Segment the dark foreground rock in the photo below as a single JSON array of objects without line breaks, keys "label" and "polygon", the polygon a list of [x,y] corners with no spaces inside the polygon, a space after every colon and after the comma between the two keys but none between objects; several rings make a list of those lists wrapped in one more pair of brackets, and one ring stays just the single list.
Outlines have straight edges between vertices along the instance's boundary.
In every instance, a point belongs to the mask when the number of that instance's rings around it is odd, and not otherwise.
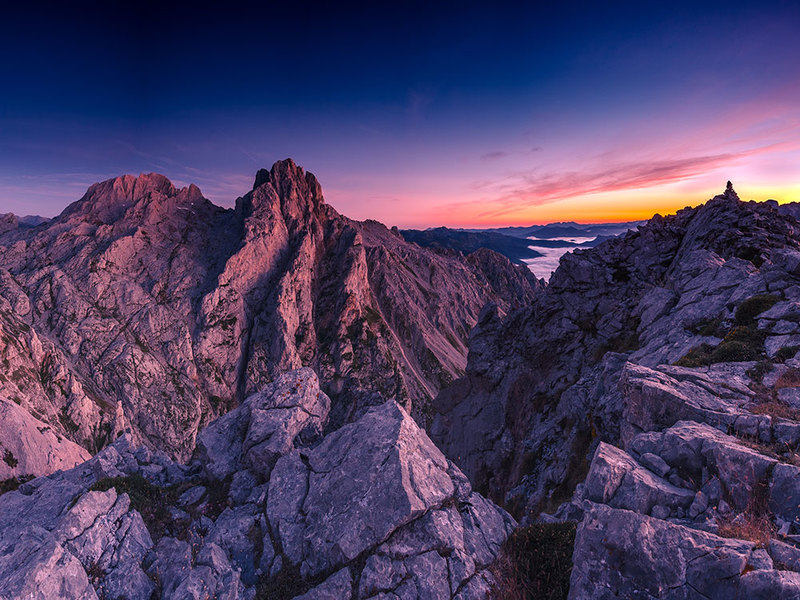
[{"label": "dark foreground rock", "polygon": [[795,212],[773,203],[740,202],[730,184],[727,190],[704,205],[653,220],[622,237],[564,257],[546,289],[530,305],[505,317],[486,309],[471,334],[468,373],[438,396],[431,436],[469,477],[475,487],[509,508],[525,522],[578,522],[569,598],[800,598],[800,309],[800,225]]},{"label": "dark foreground rock", "polygon": [[[646,419],[662,419],[661,428],[685,417],[665,408],[663,413],[642,411],[640,423],[630,420],[631,431],[621,431],[623,404],[619,381],[626,362],[649,368],[680,362],[683,368],[709,370],[714,380],[729,380],[708,390],[701,375],[676,387],[677,397],[669,402],[681,404],[685,415],[716,411],[714,393],[733,401],[725,419],[736,420],[736,406],[756,396],[744,371],[761,360],[780,365],[800,351],[798,301],[800,297],[800,222],[780,213],[776,203],[741,202],[732,188],[703,205],[666,217],[657,216],[636,230],[593,248],[565,255],[545,290],[535,296],[531,304],[504,317],[486,310],[471,334],[469,360],[465,376],[443,390],[434,402],[435,414],[430,430],[432,439],[464,470],[476,488],[499,502],[508,502],[523,514],[554,510],[585,476],[598,439],[613,444],[650,426]],[[714,375],[716,365],[746,362],[749,366]],[[770,386],[784,404],[795,396],[779,386]],[[764,419],[748,417],[734,427],[744,429]],[[664,374],[684,378],[679,367]],[[692,396],[681,391],[691,383]]]},{"label": "dark foreground rock", "polygon": [[[622,448],[600,442],[595,449],[586,480],[577,487],[572,499],[551,515],[541,515],[544,520],[577,519],[580,523],[576,536],[569,599],[578,600],[593,598],[800,598],[800,468],[798,458],[798,414],[767,399],[776,394],[770,386],[780,379],[771,372],[788,373],[794,363],[771,370],[753,363],[721,363],[705,369],[663,365],[653,369],[631,364],[625,365],[620,383],[622,399]],[[757,386],[749,377],[758,377]]]},{"label": "dark foreground rock", "polygon": [[674,600],[710,598],[715,599],[734,598],[786,600],[800,597],[800,573],[776,570],[768,553],[751,542],[720,537],[628,511],[595,504],[589,509],[578,529],[569,599],[574,600],[633,598],[654,598]]}]

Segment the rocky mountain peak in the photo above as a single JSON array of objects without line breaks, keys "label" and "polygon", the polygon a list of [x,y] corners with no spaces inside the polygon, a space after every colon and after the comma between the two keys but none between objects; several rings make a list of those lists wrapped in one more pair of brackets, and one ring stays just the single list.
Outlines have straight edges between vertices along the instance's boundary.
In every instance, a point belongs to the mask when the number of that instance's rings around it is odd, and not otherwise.
[{"label": "rocky mountain peak", "polygon": [[255,214],[266,213],[279,213],[288,221],[303,220],[303,215],[308,216],[319,213],[320,208],[324,203],[322,188],[314,175],[300,167],[290,158],[275,162],[270,170],[260,168],[256,175],[252,191],[237,202],[237,209],[245,218]]},{"label": "rocky mountain peak", "polygon": [[198,187],[192,184],[185,188],[178,189],[166,176],[156,173],[148,173],[135,176],[127,174],[92,185],[81,199],[71,204],[61,215],[62,219],[76,218],[82,219],[89,218],[94,222],[113,223],[123,218],[127,211],[137,204],[146,205],[165,205],[165,200],[174,199],[173,204],[187,207],[197,203],[207,203]]},{"label": "rocky mountain peak", "polygon": [[185,459],[200,428],[287,370],[309,365],[319,374],[332,401],[332,419],[344,422],[379,398],[394,398],[424,424],[427,402],[466,367],[468,334],[485,302],[495,302],[502,312],[526,303],[535,291],[530,273],[489,252],[470,257],[433,252],[405,242],[378,223],[350,221],[325,203],[315,176],[286,159],[257,174],[254,188],[237,201],[237,211],[223,209],[204,199],[196,185],[178,189],[163,175],[124,176],[93,185],[85,195],[57,218],[37,228],[18,228],[14,217],[5,233],[0,225],[0,358],[8,358],[7,372],[15,378],[0,379],[0,395],[12,400],[65,437],[94,452],[106,446],[123,421],[135,440]]}]

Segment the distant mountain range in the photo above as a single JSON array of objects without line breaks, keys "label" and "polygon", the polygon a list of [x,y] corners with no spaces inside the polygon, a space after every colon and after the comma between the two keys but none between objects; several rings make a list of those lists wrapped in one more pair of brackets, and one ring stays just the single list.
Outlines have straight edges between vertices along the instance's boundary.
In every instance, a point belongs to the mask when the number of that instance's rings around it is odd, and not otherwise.
[{"label": "distant mountain range", "polygon": [[488,248],[503,255],[516,264],[524,264],[524,260],[538,257],[542,254],[530,248],[529,240],[489,231],[468,231],[438,227],[424,230],[401,230],[400,232],[406,241],[415,243],[422,247],[439,248],[447,248],[469,254],[481,248]]},{"label": "distant mountain range", "polygon": [[492,232],[519,238],[527,238],[550,239],[562,237],[589,237],[606,236],[614,237],[647,222],[645,221],[632,221],[628,222],[592,224],[583,224],[575,222],[559,222],[542,225],[522,226],[480,229],[470,229],[465,231]]},{"label": "distant mountain range", "polygon": [[[531,247],[551,248],[592,247],[637,227],[642,221],[601,224],[581,224],[573,222],[563,222],[525,227],[509,227],[490,229],[453,229],[445,227],[430,228],[423,230],[399,230],[404,239],[424,247],[437,248],[447,248],[468,254],[482,248],[487,248],[504,255],[516,264],[524,264],[526,260],[534,259],[543,255]],[[579,242],[568,241],[562,238],[578,239],[589,238],[587,241]]]}]

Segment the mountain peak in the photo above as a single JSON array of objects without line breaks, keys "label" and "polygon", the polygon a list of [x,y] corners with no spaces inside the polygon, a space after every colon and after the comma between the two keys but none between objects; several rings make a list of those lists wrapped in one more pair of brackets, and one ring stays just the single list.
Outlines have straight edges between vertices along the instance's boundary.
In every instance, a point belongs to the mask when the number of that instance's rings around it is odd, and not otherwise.
[{"label": "mountain peak", "polygon": [[126,174],[91,185],[81,199],[68,206],[62,214],[62,217],[78,214],[90,215],[94,219],[107,223],[111,223],[120,219],[130,207],[142,201],[158,201],[168,198],[180,197],[180,203],[195,203],[204,199],[200,190],[196,185],[192,184],[185,188],[178,189],[166,176],[158,173],[143,173],[138,176]]},{"label": "mountain peak", "polygon": [[316,212],[324,202],[321,186],[314,175],[296,164],[292,159],[288,158],[274,163],[270,169],[259,169],[256,174],[252,191],[237,203],[248,215],[255,207],[274,203],[287,218],[290,214],[295,216],[309,212]]},{"label": "mountain peak", "polygon": [[289,187],[291,181],[303,188],[307,189],[315,199],[322,200],[322,194],[321,187],[316,178],[312,173],[306,171],[295,163],[290,157],[276,162],[272,165],[271,169],[259,169],[256,174],[253,188],[254,190],[267,183],[271,183],[275,191],[281,194]]}]

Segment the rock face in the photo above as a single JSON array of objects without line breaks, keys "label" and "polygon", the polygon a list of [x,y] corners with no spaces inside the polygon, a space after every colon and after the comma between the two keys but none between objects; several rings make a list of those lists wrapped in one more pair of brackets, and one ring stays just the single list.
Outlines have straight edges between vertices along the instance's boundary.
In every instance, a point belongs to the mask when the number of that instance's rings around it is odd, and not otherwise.
[{"label": "rock face", "polygon": [[565,257],[547,287],[530,305],[503,318],[486,310],[471,335],[468,375],[440,394],[432,432],[439,445],[470,477],[476,486],[507,502],[528,520],[578,520],[569,599],[605,598],[800,598],[800,401],[800,344],[796,337],[800,322],[800,222],[773,203],[741,203],[730,185],[724,194],[695,209],[686,209],[667,219],[658,217],[623,238]]},{"label": "rock face", "polygon": [[471,490],[465,476],[444,457],[400,405],[392,400],[368,409],[358,420],[322,437],[330,405],[313,370],[305,368],[285,374],[201,432],[194,459],[187,465],[176,464],[164,454],[133,447],[127,434],[87,462],[72,469],[24,483],[19,490],[0,495],[0,597],[147,599],[152,598],[256,598],[484,598],[493,579],[487,568],[516,524],[508,514]]},{"label": "rock face", "polygon": [[0,358],[5,366],[0,377],[0,393],[64,436],[94,453],[127,429],[138,441],[185,459],[192,451],[197,430],[288,370],[309,365],[320,375],[325,392],[333,399],[333,420],[336,425],[353,419],[381,397],[395,399],[425,424],[430,399],[466,367],[466,337],[484,304],[491,300],[507,310],[528,302],[539,284],[527,271],[490,252],[468,257],[419,248],[376,222],[354,223],[324,203],[321,187],[314,176],[287,159],[257,173],[254,188],[237,201],[235,210],[224,210],[207,201],[196,186],[177,189],[161,175],[124,176],[94,185],[55,219],[26,228],[12,215],[0,223]]},{"label": "rock face", "polygon": [[[773,203],[741,203],[732,188],[698,208],[679,211],[674,217],[655,217],[635,232],[565,256],[546,289],[535,296],[533,303],[504,317],[485,310],[470,337],[470,352],[466,375],[441,392],[433,406],[436,414],[429,433],[440,448],[464,470],[477,489],[532,514],[555,508],[587,474],[589,462],[598,441],[620,443],[621,433],[622,394],[618,385],[626,361],[649,368],[687,358],[689,366],[714,365],[732,360],[765,360],[800,347],[791,336],[798,324],[792,301],[800,296],[800,225],[793,217],[781,215]],[[741,401],[754,395],[741,368],[734,386],[721,392],[723,399],[739,394]],[[699,375],[695,380],[702,395],[688,398],[714,412],[712,397]],[[777,310],[777,314],[750,315],[754,307]],[[672,415],[672,423],[687,416]]]},{"label": "rock face", "polygon": [[792,383],[799,362],[793,358],[780,365],[763,362],[719,363],[696,369],[663,364],[653,369],[630,363],[623,368],[619,384],[621,399],[620,448],[599,441],[585,481],[577,486],[572,499],[558,508],[555,515],[542,515],[545,520],[575,519],[581,521],[577,532],[569,597],[573,600],[626,597],[679,598],[796,598],[800,592],[800,546],[800,470],[797,451],[800,444],[800,412],[778,401],[776,388]]},{"label": "rock face", "polygon": [[16,404],[0,398],[0,474],[0,480],[30,476],[39,476],[49,474],[60,469],[69,469],[89,459],[91,455],[86,450],[55,431],[48,425],[34,418]]},{"label": "rock face", "polygon": [[[756,548],[754,543],[720,537],[628,511],[598,505],[590,509],[579,527],[576,543],[575,562],[570,588],[569,599],[653,598],[676,599],[703,598],[800,598],[800,573],[774,570],[772,560],[765,550]],[[597,552],[598,547],[603,549],[602,555]]]},{"label": "rock face", "polygon": [[21,490],[0,495],[0,577],[2,598],[67,598],[98,599],[95,586],[102,585],[107,597],[147,599],[155,587],[139,565],[153,543],[138,511],[130,510],[130,498],[125,494],[119,495],[112,489],[105,492],[86,490],[96,479],[93,471],[101,463],[95,459],[71,470],[24,484]]}]

